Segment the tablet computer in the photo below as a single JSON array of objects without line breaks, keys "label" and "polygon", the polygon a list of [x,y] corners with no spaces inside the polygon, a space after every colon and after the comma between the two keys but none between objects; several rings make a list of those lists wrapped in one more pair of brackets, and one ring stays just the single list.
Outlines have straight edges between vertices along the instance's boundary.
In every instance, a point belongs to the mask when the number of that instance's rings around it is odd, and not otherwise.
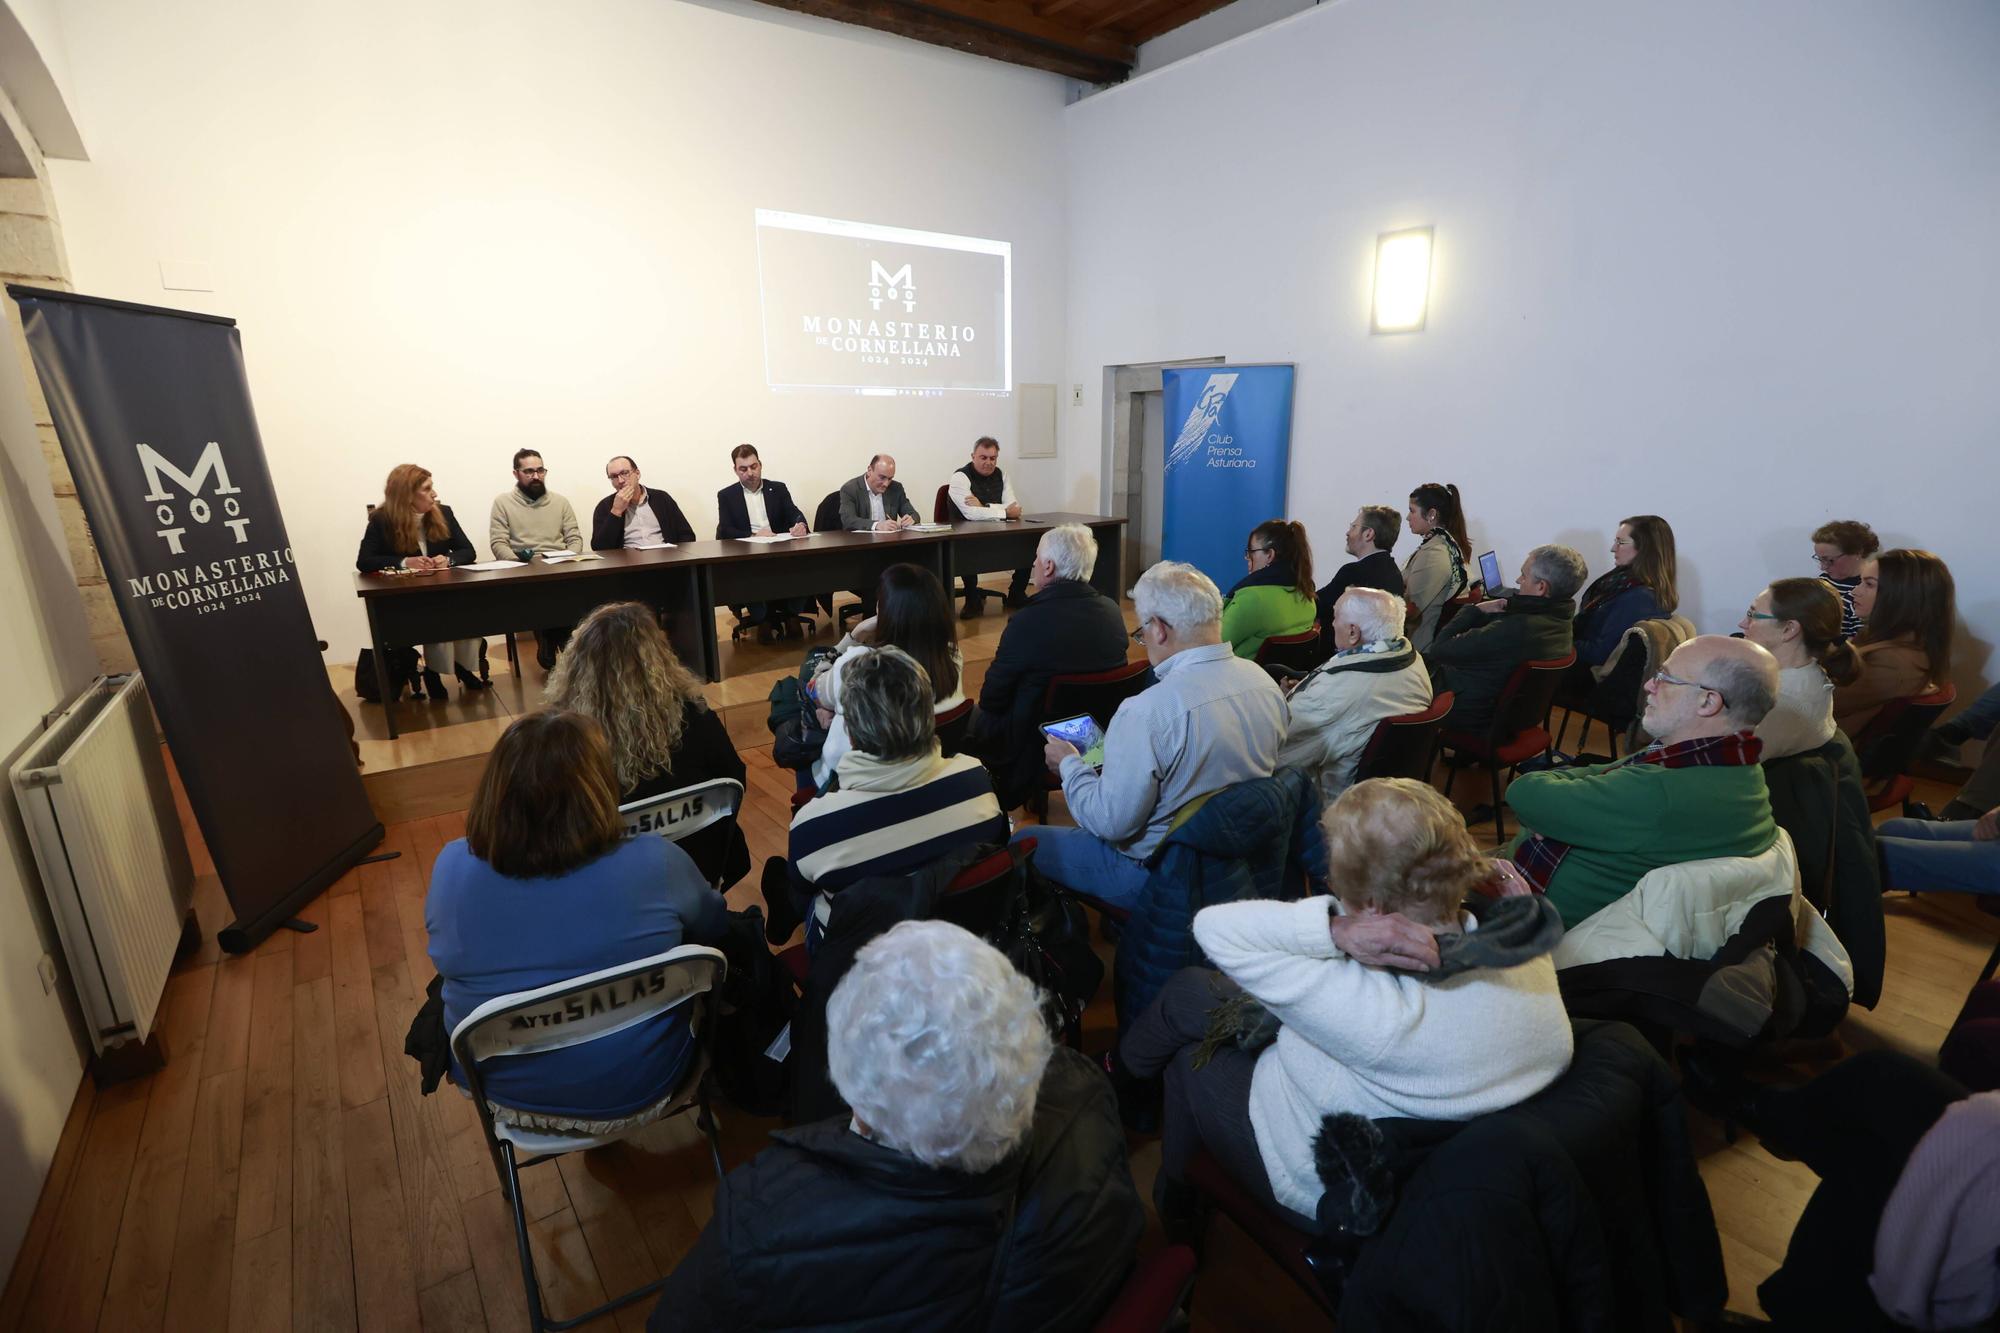
[{"label": "tablet computer", "polygon": [[1104,761],[1104,733],[1092,717],[1085,714],[1044,724],[1039,728],[1046,735],[1067,741],[1078,749],[1084,760],[1094,768],[1101,768]]}]

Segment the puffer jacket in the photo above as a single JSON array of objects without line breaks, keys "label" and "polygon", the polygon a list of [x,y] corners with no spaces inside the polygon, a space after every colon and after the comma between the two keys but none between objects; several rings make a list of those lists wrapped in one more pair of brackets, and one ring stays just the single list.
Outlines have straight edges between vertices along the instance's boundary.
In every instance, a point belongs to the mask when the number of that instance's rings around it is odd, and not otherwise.
[{"label": "puffer jacket", "polygon": [[1325,844],[1319,821],[1322,808],[1314,785],[1302,770],[1287,770],[1269,778],[1238,784],[1215,793],[1161,843],[1148,860],[1150,874],[1118,942],[1115,966],[1116,1007],[1121,1031],[1146,1008],[1167,980],[1181,968],[1205,961],[1193,936],[1193,918],[1204,906],[1250,898],[1293,899],[1321,891],[1328,871]]},{"label": "puffer jacket", "polygon": [[1881,875],[1874,828],[1859,764],[1847,736],[1837,731],[1831,740],[1816,749],[1763,763],[1774,818],[1788,832],[1796,848],[1805,896],[1822,913],[1848,954],[1853,968],[1853,1002],[1871,1010],[1879,1000],[1886,966],[1886,946]]},{"label": "puffer jacket", "polygon": [[647,1326],[650,1333],[783,1329],[790,1333],[960,1330],[1033,1333],[1088,1329],[1116,1294],[1133,1260],[1145,1217],[1127,1164],[1127,1146],[1109,1081],[1080,1054],[1058,1046],[1042,1078],[1028,1143],[1002,1164],[978,1175],[931,1167],[852,1132],[845,1115],[773,1134],[771,1146],[729,1175],[716,1195],[713,1219],[667,1281]]}]

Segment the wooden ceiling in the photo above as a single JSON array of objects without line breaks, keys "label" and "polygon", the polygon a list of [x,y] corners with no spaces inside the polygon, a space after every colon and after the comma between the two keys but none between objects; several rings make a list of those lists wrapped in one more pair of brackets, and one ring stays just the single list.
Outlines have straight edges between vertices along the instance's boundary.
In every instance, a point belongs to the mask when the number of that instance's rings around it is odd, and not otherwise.
[{"label": "wooden ceiling", "polygon": [[777,7],[864,26],[934,44],[1095,83],[1119,82],[1129,74],[1138,45],[1225,5],[1225,0],[762,0]]}]

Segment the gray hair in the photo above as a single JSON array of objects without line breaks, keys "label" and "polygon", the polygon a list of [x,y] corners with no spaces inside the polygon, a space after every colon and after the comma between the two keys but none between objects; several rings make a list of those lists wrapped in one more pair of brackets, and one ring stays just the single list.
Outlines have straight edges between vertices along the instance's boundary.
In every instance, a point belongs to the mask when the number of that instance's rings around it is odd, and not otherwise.
[{"label": "gray hair", "polygon": [[1207,628],[1219,630],[1224,599],[1213,581],[1192,565],[1174,561],[1162,561],[1148,569],[1140,578],[1133,591],[1135,608],[1141,620],[1159,619],[1181,636]]},{"label": "gray hair", "polygon": [[975,1173],[997,1166],[1024,1142],[1032,1126],[1039,1085],[1054,1048],[1033,986],[997,949],[958,926],[935,920],[902,921],[861,949],[827,1003],[828,1067],[835,1087],[876,1141],[930,1166]]},{"label": "gray hair", "polygon": [[[1703,673],[1707,685],[1721,694],[1725,704],[1725,714],[1738,730],[1753,729],[1763,721],[1775,705],[1781,683],[1775,659],[1760,645],[1726,639]],[[1739,651],[1743,647],[1755,651]]]},{"label": "gray hair", "polygon": [[1586,560],[1578,551],[1565,545],[1551,544],[1533,548],[1528,554],[1527,565],[1532,576],[1549,584],[1548,596],[1555,600],[1570,600],[1584,586],[1588,575]]},{"label": "gray hair", "polygon": [[1094,571],[1098,550],[1096,539],[1089,528],[1082,524],[1070,523],[1056,526],[1044,533],[1038,544],[1037,557],[1050,561],[1059,580],[1087,580]]},{"label": "gray hair", "polygon": [[1381,589],[1356,587],[1346,590],[1336,603],[1335,614],[1346,619],[1358,629],[1364,642],[1398,639],[1403,635],[1407,608],[1404,600]]},{"label": "gray hair", "polygon": [[839,705],[853,749],[884,759],[904,759],[927,753],[934,744],[934,693],[926,672],[909,654],[891,645],[857,652],[841,669]]}]

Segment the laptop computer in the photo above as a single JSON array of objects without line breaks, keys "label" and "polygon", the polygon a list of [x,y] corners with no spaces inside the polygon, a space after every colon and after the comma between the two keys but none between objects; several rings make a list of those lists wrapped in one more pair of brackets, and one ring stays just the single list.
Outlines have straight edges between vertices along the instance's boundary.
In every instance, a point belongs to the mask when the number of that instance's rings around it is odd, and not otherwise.
[{"label": "laptop computer", "polygon": [[1490,549],[1478,557],[1481,581],[1489,595],[1494,595],[1503,589],[1504,582],[1496,552]]}]

